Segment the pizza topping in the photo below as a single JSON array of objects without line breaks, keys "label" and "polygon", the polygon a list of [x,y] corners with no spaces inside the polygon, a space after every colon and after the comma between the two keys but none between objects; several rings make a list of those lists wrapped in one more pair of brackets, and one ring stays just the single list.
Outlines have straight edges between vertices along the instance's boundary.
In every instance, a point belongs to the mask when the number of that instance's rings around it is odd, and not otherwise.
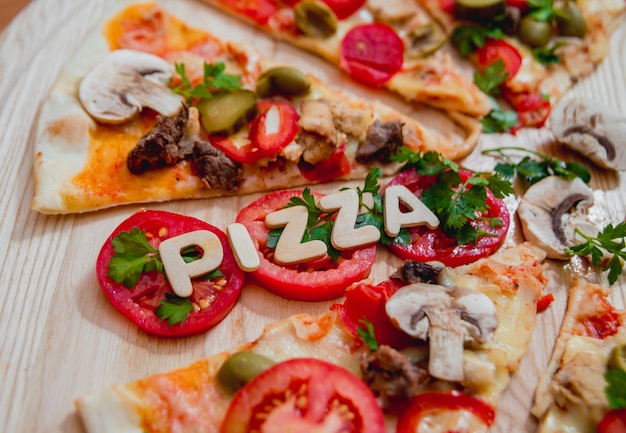
[{"label": "pizza topping", "polygon": [[470,20],[485,23],[490,22],[495,18],[505,14],[506,6],[506,0],[455,0],[453,12],[456,17],[461,20]]},{"label": "pizza topping", "polygon": [[295,6],[294,11],[296,26],[302,33],[313,38],[324,39],[329,37],[335,34],[337,30],[337,17],[331,8],[325,3],[319,0],[302,0]]},{"label": "pizza topping", "polygon": [[311,83],[307,76],[300,70],[290,66],[279,66],[267,70],[262,73],[257,80],[256,87],[256,92],[259,97],[264,98],[270,97],[276,95],[281,95],[286,97],[303,95],[310,91]]},{"label": "pizza topping", "polygon": [[341,42],[340,51],[340,66],[356,80],[364,84],[372,86],[380,86],[390,80],[395,74],[401,70],[404,60],[404,43],[392,27],[380,23],[372,23],[355,26],[348,31]]},{"label": "pizza topping", "polygon": [[581,38],[585,36],[587,29],[585,18],[583,16],[581,11],[574,0],[566,0],[560,9],[560,13],[556,16],[557,29],[560,36],[575,37]]},{"label": "pizza topping", "polygon": [[337,131],[334,124],[332,114],[329,107],[325,102],[317,100],[304,100],[301,105],[301,109],[300,118],[298,122],[300,129],[296,138],[296,142],[305,148],[302,156],[305,162],[313,165],[331,156],[337,147]]},{"label": "pizza topping", "polygon": [[258,111],[257,97],[254,91],[244,89],[240,89],[232,91],[219,93],[208,99],[202,99],[197,105],[203,127],[206,132],[213,135],[222,136],[229,136],[237,132],[257,115]]},{"label": "pizza topping", "polygon": [[439,275],[445,267],[442,262],[428,262],[428,263],[412,260],[407,260],[389,277],[400,281],[405,285],[416,283],[437,283],[439,280]]},{"label": "pizza topping", "polygon": [[142,108],[147,107],[152,109],[165,116],[173,116],[178,113],[182,104],[181,97],[171,92],[167,86],[174,72],[174,68],[166,61],[157,56],[138,51],[120,49],[108,53],[101,62],[92,68],[82,80],[78,91],[79,99],[86,111],[97,120],[104,123],[123,123],[130,120],[141,112]]},{"label": "pizza topping", "polygon": [[626,408],[622,409],[615,409],[608,412],[607,413],[600,422],[597,427],[597,433],[622,433],[626,432]]},{"label": "pizza topping", "polygon": [[175,63],[175,69],[181,79],[180,83],[171,88],[172,91],[186,97],[187,104],[191,104],[193,100],[199,98],[210,99],[217,91],[232,91],[242,87],[241,76],[225,73],[226,65],[223,63],[210,64],[203,61],[203,72],[202,81],[193,85],[187,76],[184,63]]},{"label": "pizza topping", "polygon": [[575,244],[575,228],[589,235],[596,236],[598,228],[590,219],[588,212],[595,202],[593,192],[579,177],[571,181],[555,176],[550,176],[532,185],[523,196],[519,206],[518,213],[525,238],[535,243],[547,252],[548,257],[562,260],[570,258],[565,249]]},{"label": "pizza topping", "polygon": [[253,352],[246,351],[242,352],[238,352],[230,356],[220,367],[216,376],[220,383],[230,391],[235,392],[240,388],[246,384],[263,371],[275,364],[274,360]]},{"label": "pizza topping", "polygon": [[127,158],[127,165],[130,172],[134,174],[141,174],[148,170],[168,166],[173,166],[185,157],[184,150],[179,144],[183,136],[189,115],[189,110],[187,106],[181,103],[178,114],[174,117],[158,116],[156,123],[153,129],[143,136],[129,154]]},{"label": "pizza topping", "polygon": [[599,166],[614,170],[626,170],[626,147],[622,144],[623,138],[626,134],[626,117],[594,101],[570,99],[558,103],[553,109],[547,125],[558,140],[570,148],[586,156]]},{"label": "pizza topping", "polygon": [[375,21],[379,22],[392,23],[401,22],[409,19],[420,12],[420,11],[416,3],[410,0],[368,0],[366,3],[367,8],[371,11]]},{"label": "pizza topping", "polygon": [[434,21],[413,27],[407,34],[407,38],[408,42],[406,50],[407,57],[415,58],[421,58],[433,53],[443,46],[447,39],[444,30]]},{"label": "pizza topping", "polygon": [[432,284],[416,283],[400,289],[390,297],[385,306],[388,315],[393,323],[409,335],[424,340],[429,340],[429,358],[428,371],[433,377],[453,381],[462,381],[464,377],[463,368],[463,349],[465,341],[486,342],[492,335],[498,324],[494,303],[485,295],[476,291],[459,288],[449,288]]},{"label": "pizza topping", "polygon": [[403,130],[402,132],[403,123],[399,121],[394,121],[382,122],[377,118],[372,125],[368,128],[365,140],[361,146],[359,146],[356,156],[356,160],[362,163],[370,162],[376,160],[386,163],[390,162],[391,158],[404,143],[403,138]]},{"label": "pizza topping", "polygon": [[223,189],[227,191],[233,191],[237,189],[241,183],[242,177],[241,164],[228,157],[225,153],[216,148],[210,143],[204,140],[200,140],[194,142],[193,151],[193,164],[197,174],[204,186],[208,188]]},{"label": "pizza topping", "polygon": [[361,364],[361,369],[363,373],[363,379],[376,396],[379,403],[383,408],[390,408],[393,403],[407,400],[423,392],[426,388],[429,378],[427,371],[419,366],[403,353],[387,345],[380,345],[376,351],[372,351],[363,358]]}]

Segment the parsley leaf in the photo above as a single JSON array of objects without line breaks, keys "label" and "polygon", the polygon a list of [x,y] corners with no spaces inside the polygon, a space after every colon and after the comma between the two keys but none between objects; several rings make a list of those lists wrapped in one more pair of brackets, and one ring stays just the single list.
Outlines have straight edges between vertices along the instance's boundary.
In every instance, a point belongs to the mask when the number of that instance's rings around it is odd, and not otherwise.
[{"label": "parsley leaf", "polygon": [[485,94],[494,96],[500,94],[500,85],[504,83],[509,75],[509,74],[505,69],[505,65],[503,59],[498,59],[486,67],[482,73],[476,71],[473,76],[474,84]]},{"label": "parsley leaf", "polygon": [[203,68],[203,81],[193,86],[186,74],[184,63],[175,63],[175,70],[181,78],[181,83],[171,89],[175,93],[179,94],[185,97],[188,104],[191,104],[193,98],[201,98],[210,99],[216,91],[221,90],[227,90],[225,91],[235,90],[242,87],[241,76],[225,73],[225,63],[208,64],[204,61]]},{"label": "parsley leaf", "polygon": [[539,63],[546,65],[556,64],[560,63],[560,59],[556,53],[556,50],[560,47],[566,44],[564,41],[559,41],[554,44],[550,47],[539,47],[532,50],[532,54],[536,61]]},{"label": "parsley leaf", "polygon": [[583,256],[591,256],[591,260],[594,266],[599,267],[606,253],[612,256],[608,263],[602,267],[602,271],[608,271],[608,280],[611,285],[615,283],[623,271],[623,264],[626,259],[626,221],[623,221],[615,226],[608,224],[596,237],[588,236],[583,233],[577,228],[575,232],[586,240],[577,245],[565,249],[565,253]]},{"label": "parsley leaf", "polygon": [[473,25],[460,25],[454,29],[451,35],[451,41],[457,48],[462,56],[467,56],[483,46],[487,38],[497,39],[501,39],[505,36],[503,30],[492,25],[483,26]]},{"label": "parsley leaf", "polygon": [[[531,185],[549,176],[560,176],[572,180],[577,177],[587,183],[591,180],[591,175],[586,166],[576,162],[566,162],[558,158],[549,156],[533,150],[520,147],[511,146],[485,150],[484,149],[483,154],[494,153],[503,158],[505,162],[499,162],[494,169],[507,179],[511,179],[517,174],[526,184]],[[532,155],[523,157],[518,163],[513,161],[508,151],[528,153]]]},{"label": "parsley leaf", "polygon": [[605,393],[611,409],[619,409],[626,408],[626,370],[622,369],[608,369],[605,374],[604,377],[608,385],[605,388]]},{"label": "parsley leaf", "polygon": [[185,322],[189,314],[193,310],[193,306],[192,302],[185,298],[180,297],[174,294],[166,293],[166,299],[161,301],[159,307],[154,311],[160,320],[168,320],[168,326],[172,326],[176,324]]},{"label": "parsley leaf", "polygon": [[148,243],[145,232],[134,226],[129,232],[121,232],[111,240],[114,250],[114,252],[108,264],[108,275],[117,283],[123,283],[126,288],[133,288],[137,283],[142,273],[155,270],[163,273],[163,266],[157,249]]},{"label": "parsley leaf", "polygon": [[357,334],[365,343],[372,352],[378,350],[379,344],[376,339],[374,332],[374,327],[372,323],[365,318],[359,322],[364,324],[365,327],[357,327]]},{"label": "parsley leaf", "polygon": [[456,238],[459,244],[475,243],[478,237],[493,235],[471,224],[471,222],[479,220],[487,222],[489,227],[493,228],[498,226],[497,218],[483,218],[480,213],[487,210],[486,199],[486,188],[493,188],[492,192],[498,199],[514,193],[512,184],[499,173],[490,174],[463,169],[471,174],[466,180],[462,181],[457,164],[443,157],[440,153],[432,151],[423,152],[416,152],[400,147],[400,151],[391,159],[397,162],[405,163],[404,169],[413,168],[420,176],[434,176],[434,181],[426,188],[422,190],[421,200],[438,218],[440,222],[439,228],[449,237]]},{"label": "parsley leaf", "polygon": [[518,124],[518,116],[516,111],[512,110],[504,110],[498,105],[497,107],[492,109],[481,121],[482,128],[487,133],[499,133],[508,132],[513,127]]}]

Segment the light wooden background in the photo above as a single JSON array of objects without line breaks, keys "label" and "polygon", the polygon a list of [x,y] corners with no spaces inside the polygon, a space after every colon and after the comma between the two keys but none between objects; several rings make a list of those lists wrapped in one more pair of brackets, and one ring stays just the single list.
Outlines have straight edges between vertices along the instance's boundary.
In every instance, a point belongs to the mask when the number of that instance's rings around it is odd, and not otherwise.
[{"label": "light wooden background", "polygon": [[[0,35],[0,431],[13,433],[52,432],[75,433],[84,432],[72,405],[75,398],[114,383],[125,383],[152,373],[171,370],[257,337],[264,324],[302,311],[316,314],[325,311],[330,303],[302,303],[286,301],[248,284],[238,305],[218,327],[205,335],[177,340],[166,340],[148,336],[133,326],[110,305],[98,287],[94,273],[95,255],[110,232],[139,206],[130,206],[80,215],[46,216],[30,211],[33,183],[32,154],[40,105],[61,68],[103,11],[107,0],[40,0],[32,2]],[[552,264],[548,272],[557,301],[539,320],[529,353],[504,395],[494,431],[533,432],[536,424],[528,412],[537,378],[547,362],[565,305],[567,283],[575,266]],[[167,0],[165,6],[191,23],[236,41],[254,42],[263,53],[292,63],[352,92],[381,99],[401,109],[407,108],[398,101],[359,87],[318,59],[275,42],[228,17],[190,0]],[[626,26],[624,22],[612,40],[610,55],[593,76],[578,84],[569,95],[594,97],[626,116]],[[148,206],[199,217],[222,229],[257,195],[215,200],[179,201]],[[494,161],[480,156],[481,146],[523,145],[573,158],[553,144],[550,133],[543,131],[523,131],[517,136],[484,136],[477,151],[465,161],[472,166],[492,166]],[[601,189],[609,213],[616,219],[624,218],[624,174],[606,173],[593,169],[592,187]],[[382,251],[371,276],[376,282],[384,279],[399,262]],[[624,305],[624,283],[615,286],[613,299],[620,307]],[[1,0],[3,17],[6,5],[15,5],[17,1]],[[336,191],[337,184],[317,190]],[[513,227],[511,243],[517,236]]]}]

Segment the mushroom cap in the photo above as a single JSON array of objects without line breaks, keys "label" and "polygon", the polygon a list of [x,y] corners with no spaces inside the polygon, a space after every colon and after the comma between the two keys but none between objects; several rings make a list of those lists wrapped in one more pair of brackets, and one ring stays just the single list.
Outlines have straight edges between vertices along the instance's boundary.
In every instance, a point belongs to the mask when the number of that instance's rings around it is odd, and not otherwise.
[{"label": "mushroom cap", "polygon": [[482,343],[486,342],[493,334],[499,323],[495,306],[490,298],[486,295],[478,291],[462,288],[455,288],[451,294],[454,299],[454,306],[461,310],[461,316],[466,332],[466,341],[476,341]]},{"label": "mushroom cap", "polygon": [[174,67],[167,61],[157,56],[143,52],[125,49],[119,49],[108,53],[98,64],[93,67],[81,81],[78,92],[79,99],[84,109],[93,117],[100,122],[117,124],[127,122],[137,115],[144,107],[148,107],[163,115],[170,117],[175,115],[180,109],[184,98],[174,93],[168,88],[169,81],[174,73]]},{"label": "mushroom cap", "polygon": [[565,248],[574,245],[574,229],[578,228],[586,233],[594,235],[598,232],[598,228],[588,219],[587,212],[594,203],[593,191],[578,177],[571,181],[557,176],[549,176],[531,186],[523,196],[519,206],[518,211],[523,233],[526,239],[533,242],[545,251],[549,258],[564,260],[570,258],[565,252]]},{"label": "mushroom cap", "polygon": [[599,166],[614,170],[626,170],[626,143],[624,139],[626,135],[626,117],[607,106],[598,103],[594,101],[573,99],[562,100],[553,107],[548,123],[549,128],[558,140],[577,152],[583,154]]}]

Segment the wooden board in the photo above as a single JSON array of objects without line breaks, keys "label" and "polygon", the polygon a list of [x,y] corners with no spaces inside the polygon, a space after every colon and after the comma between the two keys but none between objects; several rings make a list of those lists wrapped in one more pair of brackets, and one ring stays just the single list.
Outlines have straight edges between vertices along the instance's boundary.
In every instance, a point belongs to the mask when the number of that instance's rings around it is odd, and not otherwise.
[{"label": "wooden board", "polygon": [[[205,335],[177,340],[151,338],[125,320],[108,302],[96,283],[94,264],[99,248],[111,231],[140,206],[128,206],[81,215],[45,216],[29,210],[33,187],[32,154],[40,105],[59,72],[106,6],[106,0],[42,0],[32,3],[0,36],[0,172],[3,178],[0,193],[0,264],[0,417],[3,432],[84,432],[73,406],[73,399],[111,384],[129,382],[149,374],[171,370],[259,336],[264,324],[300,312],[323,313],[331,302],[307,303],[287,301],[248,284],[237,307],[218,327]],[[557,302],[540,317],[530,351],[504,395],[494,431],[534,432],[536,423],[528,414],[537,378],[547,363],[565,306],[567,282],[578,268],[575,263],[563,267],[552,263],[548,272]],[[212,9],[191,1],[163,1],[166,7],[192,24],[236,41],[252,42],[264,54],[288,61],[354,93],[379,99],[405,110],[403,103],[356,85],[318,59],[273,40]],[[624,21],[612,39],[610,55],[591,77],[580,82],[569,94],[596,98],[626,116],[626,25]],[[232,198],[173,202],[148,206],[195,216],[224,229],[240,209],[259,195]],[[523,131],[516,136],[484,135],[477,150],[465,162],[474,168],[492,168],[494,161],[479,154],[482,146],[524,145],[571,159],[576,157],[557,148],[547,130]],[[602,194],[608,213],[618,220],[624,217],[626,190],[623,174],[592,169],[592,187],[607,190]],[[384,280],[399,261],[382,251],[371,278],[376,281]],[[623,308],[626,288],[621,280],[613,291],[613,302]],[[323,192],[336,191],[337,185],[315,188]],[[511,242],[520,235],[513,229]]]}]

